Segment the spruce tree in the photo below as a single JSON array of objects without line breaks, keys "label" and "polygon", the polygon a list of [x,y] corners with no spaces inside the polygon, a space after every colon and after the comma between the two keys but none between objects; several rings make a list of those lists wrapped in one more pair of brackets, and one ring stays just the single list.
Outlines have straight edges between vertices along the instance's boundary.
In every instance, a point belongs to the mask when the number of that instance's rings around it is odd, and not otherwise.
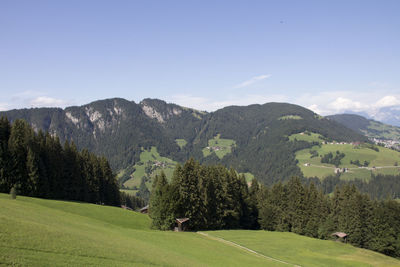
[{"label": "spruce tree", "polygon": [[11,129],[9,122],[6,117],[1,117],[0,120],[0,192],[4,193],[8,193],[12,187],[11,178],[11,171],[10,167],[11,161],[11,156],[9,150],[8,145]]}]

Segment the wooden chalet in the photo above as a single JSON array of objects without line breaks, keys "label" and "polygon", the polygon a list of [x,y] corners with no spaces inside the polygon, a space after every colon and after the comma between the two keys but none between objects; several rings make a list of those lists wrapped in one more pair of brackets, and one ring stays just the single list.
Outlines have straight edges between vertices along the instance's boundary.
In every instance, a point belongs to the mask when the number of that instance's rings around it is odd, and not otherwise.
[{"label": "wooden chalet", "polygon": [[336,232],[331,235],[334,236],[336,240],[337,241],[341,241],[347,243],[347,239],[348,235],[346,233],[340,232]]},{"label": "wooden chalet", "polygon": [[176,221],[174,231],[178,232],[185,231],[187,227],[185,223],[190,220],[188,219],[190,218],[176,218]]}]

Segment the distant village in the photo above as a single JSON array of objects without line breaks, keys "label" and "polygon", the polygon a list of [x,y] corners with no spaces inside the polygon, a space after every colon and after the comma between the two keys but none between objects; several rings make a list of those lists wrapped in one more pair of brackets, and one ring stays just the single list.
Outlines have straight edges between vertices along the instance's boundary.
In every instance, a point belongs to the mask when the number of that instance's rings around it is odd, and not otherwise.
[{"label": "distant village", "polygon": [[388,140],[375,138],[371,138],[369,139],[375,143],[375,144],[383,146],[387,148],[394,149],[400,151],[400,141],[394,140]]}]

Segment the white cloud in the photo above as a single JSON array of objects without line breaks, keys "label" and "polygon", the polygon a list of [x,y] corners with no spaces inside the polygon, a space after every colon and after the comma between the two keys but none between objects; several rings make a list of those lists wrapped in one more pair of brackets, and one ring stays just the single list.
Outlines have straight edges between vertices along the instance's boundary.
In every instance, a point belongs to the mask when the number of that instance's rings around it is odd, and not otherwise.
[{"label": "white cloud", "polygon": [[30,105],[33,107],[61,107],[66,106],[67,102],[63,100],[45,96],[40,96],[30,100]]},{"label": "white cloud", "polygon": [[343,111],[347,110],[360,111],[367,109],[368,109],[368,105],[364,104],[360,103],[362,102],[352,100],[348,98],[340,97],[338,97],[332,102],[328,105],[329,108],[333,110]]},{"label": "white cloud", "polygon": [[233,87],[236,89],[239,88],[243,88],[253,84],[260,81],[271,77],[271,75],[269,74],[265,74],[263,75],[252,77],[252,78],[241,83]]},{"label": "white cloud", "polygon": [[300,105],[307,107],[317,113],[323,115],[337,114],[350,111],[359,112],[364,112],[373,117],[377,116],[381,108],[386,107],[392,107],[397,108],[400,104],[400,95],[394,94],[389,94],[385,95],[378,91],[366,91],[361,93],[352,91],[331,91],[329,92],[324,92],[313,94],[305,94],[297,98],[294,102]]},{"label": "white cloud", "polygon": [[223,108],[223,107],[235,105],[238,106],[242,106],[254,104],[263,104],[269,102],[287,102],[288,100],[287,96],[277,94],[273,95],[266,96],[262,95],[254,95],[250,94],[248,95],[227,97],[226,99],[207,98],[189,95],[176,95],[165,99],[169,102],[175,103],[182,106],[193,108],[200,110],[213,111]]},{"label": "white cloud", "polygon": [[307,108],[318,114],[321,114],[321,111],[318,106],[319,105],[313,104],[307,107]]},{"label": "white cloud", "polygon": [[389,96],[385,96],[377,101],[374,106],[378,108],[380,108],[394,106],[400,105],[400,99],[395,96],[391,95],[387,95]]},{"label": "white cloud", "polygon": [[10,109],[9,106],[9,104],[5,103],[0,103],[0,111],[5,111]]},{"label": "white cloud", "polygon": [[17,92],[5,99],[2,99],[2,102],[0,102],[0,110],[4,111],[12,109],[28,108],[35,107],[57,107],[64,108],[70,105],[76,104],[76,100],[68,100],[56,98],[49,96],[45,93],[39,91],[29,90]]}]

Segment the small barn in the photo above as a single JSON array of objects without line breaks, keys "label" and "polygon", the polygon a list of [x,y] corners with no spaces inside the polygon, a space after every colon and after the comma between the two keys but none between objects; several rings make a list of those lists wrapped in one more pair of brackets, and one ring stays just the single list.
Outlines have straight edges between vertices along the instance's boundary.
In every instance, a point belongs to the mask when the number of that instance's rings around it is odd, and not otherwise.
[{"label": "small barn", "polygon": [[150,205],[146,205],[146,206],[140,209],[140,213],[147,214],[148,214],[149,206]]},{"label": "small barn", "polygon": [[176,218],[176,221],[174,231],[178,232],[185,231],[187,227],[186,222],[189,221],[189,218]]},{"label": "small barn", "polygon": [[348,235],[346,233],[340,232],[336,232],[331,235],[336,239],[334,240],[338,241],[347,243],[347,239]]}]

